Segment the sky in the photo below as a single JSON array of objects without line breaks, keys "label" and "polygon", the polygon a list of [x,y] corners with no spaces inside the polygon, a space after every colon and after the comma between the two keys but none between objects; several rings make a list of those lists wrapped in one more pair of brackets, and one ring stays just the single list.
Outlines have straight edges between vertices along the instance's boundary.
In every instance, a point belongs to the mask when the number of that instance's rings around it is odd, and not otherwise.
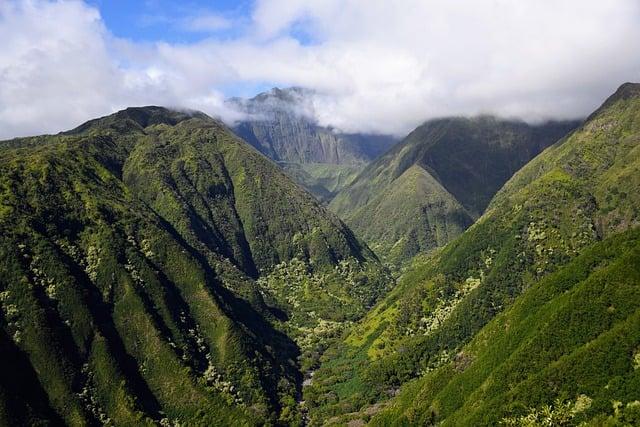
[{"label": "sky", "polygon": [[186,1],[150,0],[0,0],[0,139],[60,131],[129,106],[151,105],[196,109],[229,122],[242,118],[223,101],[230,96],[249,97],[272,87],[298,86],[312,89],[313,116],[320,123],[348,132],[390,133],[400,137],[427,119],[452,115],[492,114],[531,121],[585,117],[624,81],[640,81],[640,0],[254,0]]}]

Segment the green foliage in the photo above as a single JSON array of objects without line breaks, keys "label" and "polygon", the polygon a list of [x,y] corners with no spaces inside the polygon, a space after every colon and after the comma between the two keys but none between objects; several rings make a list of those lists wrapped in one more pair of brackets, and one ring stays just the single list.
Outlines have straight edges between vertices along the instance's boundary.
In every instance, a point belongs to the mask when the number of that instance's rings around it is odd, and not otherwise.
[{"label": "green foliage", "polygon": [[591,406],[591,399],[584,395],[580,395],[575,403],[571,402],[563,402],[559,399],[556,399],[553,405],[544,405],[540,408],[532,408],[528,414],[517,417],[508,417],[501,420],[501,425],[523,427],[550,426],[569,426],[574,425],[573,421],[576,416],[587,409]]},{"label": "green foliage", "polygon": [[[637,85],[625,85],[579,129],[548,149],[518,172],[498,193],[482,217],[457,239],[428,257],[418,257],[396,286],[363,320],[355,324],[343,342],[342,363],[356,367],[344,378],[322,364],[313,379],[324,387],[318,395],[329,395],[345,385],[358,382],[374,396],[368,403],[360,400],[357,390],[341,400],[354,406],[310,402],[312,419],[325,420],[337,416],[341,422],[354,418],[346,412],[366,414],[368,405],[396,397],[370,421],[375,425],[407,424],[494,425],[504,417],[527,416],[523,408],[540,407],[559,398],[564,401],[583,393],[594,400],[586,416],[587,420],[610,411],[609,400],[628,401],[637,399],[638,385],[634,361],[639,342],[637,334],[638,232],[628,232],[640,223],[639,201],[634,190],[640,177],[640,160],[637,150],[640,132],[640,92]],[[366,354],[366,362],[358,362]]]},{"label": "green foliage", "polygon": [[455,118],[432,120],[417,128],[401,142],[371,164],[330,202],[330,208],[348,223],[379,254],[393,264],[401,264],[419,253],[444,245],[462,233],[484,210],[493,196],[514,172],[536,155],[577,126],[578,122],[551,122],[533,126],[520,122],[500,120],[492,117],[484,116],[473,119]]},{"label": "green foliage", "polygon": [[[65,134],[0,142],[0,346],[21,371],[13,372],[6,366],[0,367],[0,424],[31,424],[43,421],[76,425],[99,423],[107,425],[209,425],[300,424],[303,416],[297,403],[301,388],[300,347],[285,333],[297,329],[298,323],[286,323],[277,307],[266,304],[256,278],[276,275],[280,266],[301,261],[309,278],[321,278],[314,293],[322,296],[324,285],[342,293],[341,279],[348,278],[350,305],[344,317],[363,313],[384,290],[386,274],[371,252],[332,214],[292,183],[276,166],[232,135],[223,125],[199,113],[177,113],[159,107],[133,108],[90,122]],[[327,313],[339,312],[344,303],[333,299],[315,302]]]},{"label": "green foliage", "polygon": [[278,264],[271,273],[258,279],[257,283],[266,302],[284,312],[287,317],[286,331],[296,342],[301,350],[301,367],[303,372],[308,372],[317,367],[319,359],[329,344],[347,327],[355,320],[359,319],[389,288],[393,282],[389,275],[375,263],[362,264],[353,258],[340,261],[334,268],[314,272],[311,265],[295,258],[288,263]]}]

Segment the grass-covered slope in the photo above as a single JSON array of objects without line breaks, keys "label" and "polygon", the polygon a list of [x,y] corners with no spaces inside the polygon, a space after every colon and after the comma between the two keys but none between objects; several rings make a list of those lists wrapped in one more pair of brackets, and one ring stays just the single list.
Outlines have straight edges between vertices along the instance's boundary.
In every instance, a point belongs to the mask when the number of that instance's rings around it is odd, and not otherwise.
[{"label": "grass-covered slope", "polygon": [[357,175],[362,170],[363,166],[357,165],[341,165],[325,163],[298,163],[278,162],[279,166],[296,182],[302,186],[319,200],[324,203],[328,203],[335,195],[339,191],[350,183]]},{"label": "grass-covered slope", "polygon": [[473,221],[471,216],[461,204],[428,172],[415,163],[406,170],[356,214],[351,221],[351,226],[360,232],[359,237],[370,242],[374,251],[384,255],[385,259],[396,261],[409,259],[418,252],[444,245],[463,232]]},{"label": "grass-covered slope", "polygon": [[[482,213],[493,196],[512,175],[529,160],[577,126],[577,122],[550,122],[539,125],[531,125],[521,122],[503,120],[488,116],[475,118],[449,118],[429,121],[416,129],[401,142],[371,164],[349,185],[335,196],[329,206],[372,246],[378,248],[378,253],[391,254],[390,261],[403,261],[421,251],[429,250],[448,242]],[[430,181],[435,181],[446,191],[448,202],[443,202],[442,191],[431,191],[426,194],[417,187],[400,188],[412,183],[402,177],[411,167],[419,167],[431,176]],[[380,196],[385,193],[402,192],[405,197],[405,203],[412,207],[402,215],[414,217],[409,223],[381,206],[387,200]],[[452,231],[445,238],[420,240],[416,239],[410,244],[403,240],[414,234],[415,230],[435,228],[448,228]],[[436,211],[429,218],[442,217],[438,207],[444,203],[463,207],[444,221],[425,222],[425,212],[436,206]],[[386,221],[385,227],[379,227],[376,218],[383,214]]]},{"label": "grass-covered slope", "polygon": [[[581,406],[593,399],[588,416],[615,416],[607,396],[629,403],[638,399],[637,377],[632,361],[640,341],[634,332],[638,307],[637,232],[618,235],[637,226],[640,220],[640,196],[636,190],[640,176],[640,85],[625,84],[577,130],[549,148],[520,170],[498,193],[483,216],[461,236],[431,256],[417,259],[395,289],[352,329],[344,341],[328,351],[324,362],[306,393],[314,420],[368,419],[382,410],[380,423],[402,422],[416,424],[443,422],[452,425],[491,425],[505,417],[516,417],[510,421],[526,423],[517,417],[540,416],[557,397],[555,412],[562,413],[566,398]],[[386,410],[382,402],[400,393]],[[512,342],[500,335],[513,331]]]},{"label": "grass-covered slope", "polygon": [[[511,308],[498,316],[447,362],[406,385],[399,397],[372,421],[371,425],[427,425],[439,422],[442,426],[517,425],[576,425],[585,421],[592,425],[638,425],[640,421],[640,241],[640,232],[636,230],[611,237],[586,250],[578,257],[526,291]],[[538,424],[526,424],[530,420],[537,420]]]},{"label": "grass-covered slope", "polygon": [[[197,425],[250,425],[267,421],[296,422],[301,416],[295,402],[302,378],[299,369],[299,348],[293,341],[299,326],[285,320],[296,312],[285,299],[287,293],[267,279],[289,263],[302,266],[292,277],[297,281],[316,280],[299,301],[312,301],[341,279],[346,264],[355,280],[324,302],[333,317],[358,318],[386,287],[384,273],[370,251],[334,216],[293,183],[276,166],[215,121],[202,114],[175,113],[159,107],[132,108],[91,122],[64,134],[0,142],[0,348],[3,362],[0,368],[0,425],[30,425],[40,423],[138,425],[155,423]],[[309,323],[313,326],[324,321],[321,313]]]}]

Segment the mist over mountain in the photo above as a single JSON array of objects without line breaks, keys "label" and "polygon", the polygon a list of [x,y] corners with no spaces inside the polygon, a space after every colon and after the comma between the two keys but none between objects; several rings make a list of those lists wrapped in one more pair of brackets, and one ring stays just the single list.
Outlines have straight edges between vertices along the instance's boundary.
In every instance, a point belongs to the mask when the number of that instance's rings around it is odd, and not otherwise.
[{"label": "mist over mountain", "polygon": [[270,91],[259,94],[250,99],[233,98],[228,101],[229,105],[247,115],[246,119],[234,124],[233,129],[235,133],[266,155],[276,161],[301,164],[320,163],[358,166],[368,163],[393,145],[395,138],[387,135],[359,134],[344,134],[335,129],[317,126],[312,98],[314,92],[300,88],[283,89],[275,88]]},{"label": "mist over mountain", "polygon": [[316,121],[313,103],[313,91],[297,87],[285,89],[275,88],[268,92],[261,93],[250,99],[231,98],[226,105],[244,115],[243,120],[232,124],[235,133],[268,157],[281,164],[291,177],[323,201],[327,201],[353,177],[362,167],[387,150],[396,142],[396,138],[388,135],[358,134],[344,134],[335,129],[319,126]]}]

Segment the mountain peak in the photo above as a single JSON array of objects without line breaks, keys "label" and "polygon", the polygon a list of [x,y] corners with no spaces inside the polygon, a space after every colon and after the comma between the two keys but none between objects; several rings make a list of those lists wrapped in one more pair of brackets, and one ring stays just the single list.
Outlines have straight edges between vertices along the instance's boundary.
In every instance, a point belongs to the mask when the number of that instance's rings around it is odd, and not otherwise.
[{"label": "mountain peak", "polygon": [[275,87],[267,91],[258,94],[251,98],[232,97],[225,102],[236,110],[250,115],[269,116],[280,113],[293,114],[300,116],[304,116],[310,119],[314,117],[313,106],[310,98],[314,91],[299,87],[279,88]]},{"label": "mountain peak", "polygon": [[640,98],[640,83],[625,82],[610,96],[606,100],[602,105],[587,118],[585,122],[589,122],[603,111],[611,106],[615,103],[619,101],[627,101],[636,98]]},{"label": "mountain peak", "polygon": [[391,137],[383,135],[345,134],[334,128],[323,126],[317,122],[312,100],[313,90],[297,87],[275,88],[261,93],[250,99],[234,98],[227,100],[228,106],[244,114],[243,118],[234,124],[236,134],[267,156],[276,161],[307,164],[316,163],[351,165],[362,165],[388,149],[395,140]]},{"label": "mountain peak", "polygon": [[265,101],[271,99],[276,99],[285,102],[292,103],[296,103],[300,101],[303,97],[311,95],[314,91],[300,87],[296,87],[282,88],[275,87],[270,90],[259,94],[252,98],[251,101],[258,102]]},{"label": "mountain peak", "polygon": [[618,99],[627,99],[640,96],[640,83],[626,82],[620,86],[612,96]]},{"label": "mountain peak", "polygon": [[80,134],[92,129],[108,127],[115,127],[119,129],[123,127],[130,129],[131,125],[143,129],[149,126],[159,124],[165,124],[173,126],[181,122],[192,118],[196,118],[206,120],[214,120],[200,111],[190,110],[175,110],[160,106],[143,106],[141,107],[131,107],[121,110],[109,115],[88,121],[64,134]]},{"label": "mountain peak", "polygon": [[627,100],[640,97],[640,83],[636,83],[626,82],[619,87],[604,103],[601,108],[607,107],[620,100]]}]

